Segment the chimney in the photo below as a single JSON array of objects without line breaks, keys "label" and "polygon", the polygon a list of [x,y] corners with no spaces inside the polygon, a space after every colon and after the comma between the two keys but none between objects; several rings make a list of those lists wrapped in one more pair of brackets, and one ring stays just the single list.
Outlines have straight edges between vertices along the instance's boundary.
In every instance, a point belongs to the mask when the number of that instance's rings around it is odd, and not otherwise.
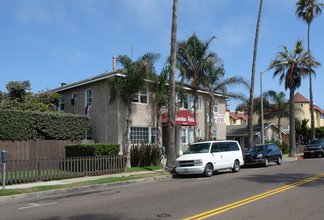
[{"label": "chimney", "polygon": [[113,58],[113,71],[116,71],[116,60],[114,55]]},{"label": "chimney", "polygon": [[61,83],[61,87],[65,87],[66,85],[66,83]]}]

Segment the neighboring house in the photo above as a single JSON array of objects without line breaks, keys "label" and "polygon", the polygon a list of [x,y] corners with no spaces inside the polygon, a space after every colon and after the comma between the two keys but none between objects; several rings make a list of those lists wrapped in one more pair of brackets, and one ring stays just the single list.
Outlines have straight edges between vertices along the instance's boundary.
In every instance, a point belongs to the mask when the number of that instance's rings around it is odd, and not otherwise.
[{"label": "neighboring house", "polygon": [[[230,140],[235,140],[239,142],[243,150],[244,148],[246,152],[249,147],[253,147],[252,146],[248,146],[248,129],[247,125],[227,125],[226,128],[227,131],[226,138]],[[273,123],[264,123],[264,130],[265,132],[264,136],[264,140],[279,140],[279,131],[277,126]],[[253,128],[253,143],[258,144],[262,143],[261,142],[261,126],[259,125],[254,125]]]},{"label": "neighboring house", "polygon": [[226,116],[227,120],[226,121],[226,125],[246,125],[248,120],[248,119],[247,115],[242,112],[230,111],[229,108],[226,112]]},{"label": "neighboring house", "polygon": [[[107,72],[84,80],[69,84],[62,84],[62,86],[53,90],[62,95],[62,99],[60,105],[61,110],[67,113],[89,115],[91,129],[87,133],[87,139],[91,139],[96,142],[111,143],[118,143],[124,146],[125,123],[125,119],[127,108],[121,98],[117,96],[113,101],[110,101],[111,93],[111,88],[107,79],[111,77],[123,77],[115,70],[112,72]],[[196,126],[199,139],[206,140],[208,136],[208,93],[203,90],[199,90],[198,109],[197,117],[195,120],[192,115],[193,98],[191,86],[185,85],[184,90],[186,99],[183,103],[178,99],[180,106],[176,121],[176,151],[178,155],[182,154],[187,147],[189,143],[193,142],[194,127]],[[156,124],[157,117],[154,109],[155,105],[155,97],[148,87],[142,88],[133,98],[132,111],[132,122],[130,128],[130,139],[132,144],[136,144],[144,140],[147,143],[157,143],[156,136],[157,131]],[[213,125],[213,139],[226,139],[225,110],[225,98],[229,98],[219,94],[215,94],[217,100],[214,108],[215,112],[215,122]],[[160,118],[162,119],[162,135],[163,145],[167,146],[167,121],[166,114]],[[161,113],[165,113],[168,109],[164,108]]]},{"label": "neighboring house", "polygon": [[[295,118],[299,119],[301,121],[305,119],[309,120],[308,122],[308,126],[311,127],[311,118],[310,101],[298,92],[297,92],[294,97],[295,103]],[[315,125],[316,128],[323,127],[324,125],[324,111],[319,107],[315,105],[314,104]],[[289,118],[288,114],[284,115],[281,119],[281,128],[284,129],[289,129]],[[264,119],[264,123],[265,122],[271,123],[272,122],[276,124],[278,123],[278,119],[277,118],[273,118],[271,119],[267,119],[269,120]],[[257,114],[253,114],[253,123],[257,124],[259,121],[259,117],[261,117]]]}]

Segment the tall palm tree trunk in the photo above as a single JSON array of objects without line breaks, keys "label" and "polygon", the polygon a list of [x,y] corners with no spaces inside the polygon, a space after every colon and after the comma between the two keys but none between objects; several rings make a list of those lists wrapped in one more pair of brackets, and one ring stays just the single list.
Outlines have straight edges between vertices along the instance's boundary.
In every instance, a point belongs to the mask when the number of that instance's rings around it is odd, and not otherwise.
[{"label": "tall palm tree trunk", "polygon": [[208,132],[208,139],[209,141],[212,140],[212,127],[214,119],[214,114],[213,110],[214,102],[214,97],[211,93],[210,95],[209,110],[209,117]]},{"label": "tall palm tree trunk", "polygon": [[[194,88],[194,110],[193,114],[194,113],[193,115],[197,122],[198,122],[197,117],[198,100],[198,88]],[[197,126],[195,126],[194,129],[194,142],[197,142]]]},{"label": "tall palm tree trunk", "polygon": [[250,97],[249,101],[248,118],[248,144],[249,142],[248,148],[251,148],[253,145],[253,103],[254,89],[255,69],[257,53],[257,49],[259,30],[260,25],[262,10],[263,0],[260,0],[260,4],[259,9],[257,24],[255,37],[254,48],[253,56],[252,73],[251,78]]},{"label": "tall palm tree trunk", "polygon": [[295,113],[294,96],[294,89],[290,89],[290,93],[289,110],[289,119],[290,123],[289,142],[290,147],[289,156],[295,156],[296,152],[296,147],[295,130]]},{"label": "tall palm tree trunk", "polygon": [[130,154],[131,143],[130,140],[130,127],[131,121],[132,107],[131,102],[128,102],[128,111],[126,115],[126,130],[125,134],[126,146],[123,150],[123,153],[126,158],[126,167],[131,167]]},{"label": "tall palm tree trunk", "polygon": [[171,52],[170,58],[171,62],[170,63],[169,89],[168,99],[168,135],[167,158],[167,167],[168,171],[172,171],[175,167],[176,154],[175,151],[175,115],[174,117],[175,109],[175,75],[176,53],[177,30],[178,0],[174,0],[173,3],[172,27],[171,34],[171,45],[170,54]]},{"label": "tall palm tree trunk", "polygon": [[[315,125],[314,108],[313,100],[312,83],[312,75],[310,71],[310,66],[308,66],[309,80],[309,88],[310,96],[311,114],[311,138],[314,139],[315,139]],[[308,50],[308,54],[310,57],[310,23],[308,23],[308,32],[307,36]]]}]

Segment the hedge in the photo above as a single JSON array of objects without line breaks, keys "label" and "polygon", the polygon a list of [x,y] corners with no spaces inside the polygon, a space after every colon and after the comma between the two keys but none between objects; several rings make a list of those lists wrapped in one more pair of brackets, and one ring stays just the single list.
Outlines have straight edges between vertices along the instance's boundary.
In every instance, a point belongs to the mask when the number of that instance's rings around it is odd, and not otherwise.
[{"label": "hedge", "polygon": [[10,140],[14,141],[29,140],[81,140],[85,138],[86,132],[89,127],[89,119],[85,116],[56,112],[58,113],[49,112],[27,111],[16,110],[0,109],[0,140]]},{"label": "hedge", "polygon": [[100,156],[104,155],[111,156],[118,155],[120,150],[120,146],[119,144],[105,143],[98,143],[94,144],[76,144],[66,145],[65,147],[65,151],[66,157],[73,157],[92,156]]}]

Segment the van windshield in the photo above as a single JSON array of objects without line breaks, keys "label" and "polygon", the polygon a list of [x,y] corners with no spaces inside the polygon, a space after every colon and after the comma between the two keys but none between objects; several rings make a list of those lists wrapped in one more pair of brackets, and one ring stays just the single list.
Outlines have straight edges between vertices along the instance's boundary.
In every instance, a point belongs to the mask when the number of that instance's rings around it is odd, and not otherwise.
[{"label": "van windshield", "polygon": [[184,153],[185,154],[204,153],[208,153],[209,152],[210,144],[211,143],[201,143],[199,144],[191,144]]}]

